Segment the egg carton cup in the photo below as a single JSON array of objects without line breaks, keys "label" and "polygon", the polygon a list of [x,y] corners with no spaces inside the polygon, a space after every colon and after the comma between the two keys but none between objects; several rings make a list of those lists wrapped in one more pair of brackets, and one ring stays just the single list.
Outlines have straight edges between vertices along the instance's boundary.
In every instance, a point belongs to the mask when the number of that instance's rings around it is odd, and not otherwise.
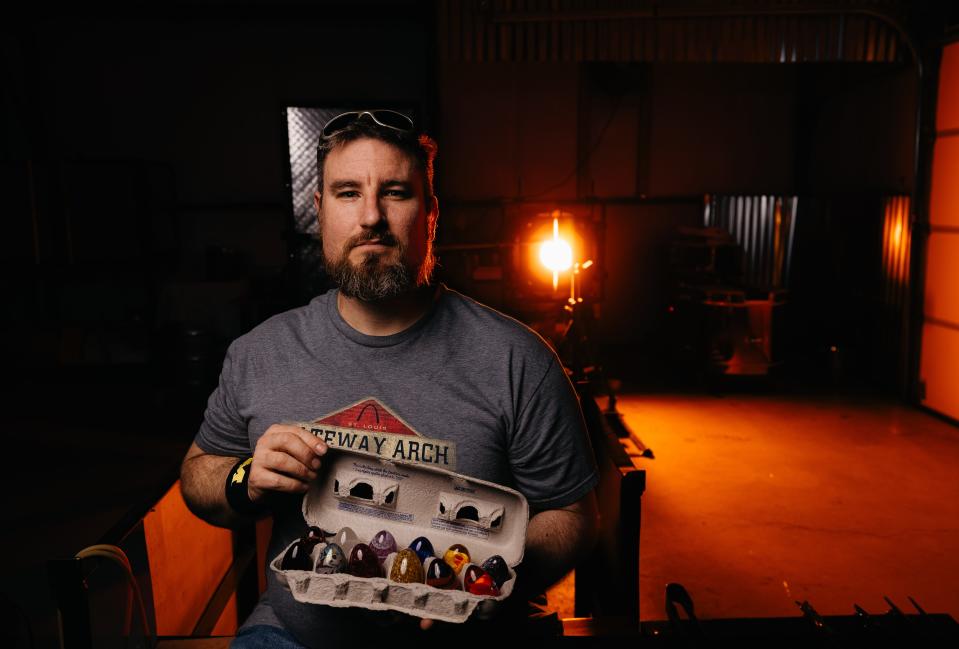
[{"label": "egg carton cup", "polygon": [[[286,585],[297,602],[342,607],[358,607],[373,610],[388,610],[459,624],[472,617],[485,618],[494,615],[497,604],[511,595],[516,583],[515,567],[522,562],[529,514],[528,504],[522,494],[510,488],[427,465],[393,462],[340,448],[325,455],[324,468],[304,496],[302,508],[306,524],[339,531],[348,526],[360,542],[368,543],[380,530],[387,530],[395,537],[398,550],[407,547],[416,537],[427,536],[439,558],[451,544],[463,544],[469,549],[472,562],[479,564],[491,555],[501,555],[509,566],[510,579],[502,584],[499,596],[476,595],[461,589],[467,565],[460,570],[455,586],[445,590],[422,583],[399,583],[383,577],[359,577],[345,573],[318,573],[313,570],[281,570],[282,560],[293,541],[269,563],[279,582]],[[395,552],[385,559],[383,575],[389,575]],[[314,564],[325,542],[313,547]],[[351,546],[342,548],[349,557]]]},{"label": "egg carton cup", "polygon": [[[480,596],[462,590],[461,578],[470,563],[463,567],[454,587],[442,589],[422,583],[398,583],[383,577],[365,578],[342,573],[321,574],[310,570],[284,570],[280,568],[283,556],[293,543],[271,562],[271,568],[276,572],[278,580],[289,588],[295,600],[305,603],[326,605],[339,608],[358,607],[374,610],[391,610],[452,623],[465,622],[474,612],[479,619],[490,617],[495,613],[497,603],[507,598],[512,592],[516,577],[515,571],[510,567],[510,579],[502,584],[499,596]],[[384,562],[384,574],[389,574],[392,563],[397,553],[391,553]]]}]

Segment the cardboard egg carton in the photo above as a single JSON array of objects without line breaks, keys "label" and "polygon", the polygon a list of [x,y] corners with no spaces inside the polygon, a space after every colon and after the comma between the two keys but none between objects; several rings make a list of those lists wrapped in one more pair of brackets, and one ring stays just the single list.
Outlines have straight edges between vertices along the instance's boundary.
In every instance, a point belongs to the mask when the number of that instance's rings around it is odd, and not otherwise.
[{"label": "cardboard egg carton", "polygon": [[[306,523],[336,533],[349,526],[360,542],[368,543],[380,530],[388,530],[395,538],[400,551],[421,535],[429,539],[440,559],[449,546],[459,543],[468,548],[472,563],[480,564],[492,555],[501,555],[510,567],[510,579],[503,584],[497,597],[475,595],[462,589],[463,567],[453,589],[440,589],[421,583],[397,583],[385,577],[365,578],[342,573],[321,574],[311,570],[281,570],[282,559],[292,543],[269,563],[280,582],[287,585],[296,601],[340,607],[360,607],[375,610],[390,610],[454,623],[465,622],[476,609],[480,618],[490,613],[496,602],[509,597],[516,583],[515,567],[523,560],[529,511],[525,497],[513,489],[427,465],[392,461],[346,449],[331,450],[324,458],[324,469],[304,497],[302,507]],[[395,552],[386,558],[383,575],[388,576]],[[314,565],[324,543],[320,542],[313,550]],[[343,548],[348,558],[351,548]]]}]

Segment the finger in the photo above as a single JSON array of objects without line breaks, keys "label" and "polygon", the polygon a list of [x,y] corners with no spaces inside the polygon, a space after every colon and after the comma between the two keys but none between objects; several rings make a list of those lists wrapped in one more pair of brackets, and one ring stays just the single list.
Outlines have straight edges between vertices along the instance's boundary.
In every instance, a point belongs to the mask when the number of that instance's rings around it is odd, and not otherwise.
[{"label": "finger", "polygon": [[251,472],[249,482],[249,488],[258,492],[275,491],[290,493],[303,493],[308,489],[308,485],[303,482],[282,474],[271,471],[265,470],[255,473]]},{"label": "finger", "polygon": [[298,436],[302,441],[318,455],[325,455],[328,449],[328,445],[324,441],[320,440],[317,436],[299,427],[293,427],[291,432]]},{"label": "finger", "polygon": [[284,438],[291,435],[296,437],[302,441],[306,446],[319,455],[325,454],[328,449],[328,445],[311,432],[304,430],[301,426],[292,424],[274,424],[266,430],[263,437],[276,438]]},{"label": "finger", "polygon": [[282,427],[276,426],[266,443],[268,448],[275,451],[281,451],[299,460],[304,466],[314,469],[318,469],[320,465],[319,456],[326,452],[326,447],[324,443],[322,453],[317,445],[318,441],[310,433],[291,427]]},{"label": "finger", "polygon": [[262,454],[260,468],[283,474],[304,481],[311,481],[317,478],[317,473],[306,466],[296,458],[283,451],[268,451]]}]

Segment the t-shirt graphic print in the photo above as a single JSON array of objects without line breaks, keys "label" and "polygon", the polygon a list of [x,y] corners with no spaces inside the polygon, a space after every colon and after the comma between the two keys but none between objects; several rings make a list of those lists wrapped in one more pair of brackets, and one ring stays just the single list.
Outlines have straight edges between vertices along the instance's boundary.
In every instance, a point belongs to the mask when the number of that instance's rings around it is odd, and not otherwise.
[{"label": "t-shirt graphic print", "polygon": [[455,472],[456,464],[456,442],[428,438],[422,435],[391,409],[374,397],[366,397],[344,408],[315,419],[304,427],[332,448],[342,448],[392,461],[413,462],[438,466]]}]

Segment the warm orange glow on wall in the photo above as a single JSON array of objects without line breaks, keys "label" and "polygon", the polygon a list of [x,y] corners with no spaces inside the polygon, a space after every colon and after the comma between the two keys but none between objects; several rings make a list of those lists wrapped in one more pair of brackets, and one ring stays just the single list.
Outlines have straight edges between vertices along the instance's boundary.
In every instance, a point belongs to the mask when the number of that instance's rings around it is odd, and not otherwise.
[{"label": "warm orange glow on wall", "polygon": [[885,291],[884,300],[886,304],[900,304],[901,301],[895,294],[908,285],[911,242],[910,209],[910,198],[906,196],[895,196],[885,199],[882,257]]},{"label": "warm orange glow on wall", "polygon": [[[929,213],[929,219],[932,224],[943,226],[959,227],[959,182],[955,182],[959,170],[959,134],[945,137],[939,136],[934,144],[932,178]],[[958,75],[955,83],[959,83]]]},{"label": "warm orange glow on wall", "polygon": [[[193,515],[187,508],[182,498],[179,480],[144,518],[144,527],[153,592],[157,634],[161,636],[190,635],[206,605],[233,561],[232,533],[228,530],[211,526]],[[232,612],[225,610],[217,627],[217,631],[229,634],[235,633],[235,601],[231,600]]]}]

